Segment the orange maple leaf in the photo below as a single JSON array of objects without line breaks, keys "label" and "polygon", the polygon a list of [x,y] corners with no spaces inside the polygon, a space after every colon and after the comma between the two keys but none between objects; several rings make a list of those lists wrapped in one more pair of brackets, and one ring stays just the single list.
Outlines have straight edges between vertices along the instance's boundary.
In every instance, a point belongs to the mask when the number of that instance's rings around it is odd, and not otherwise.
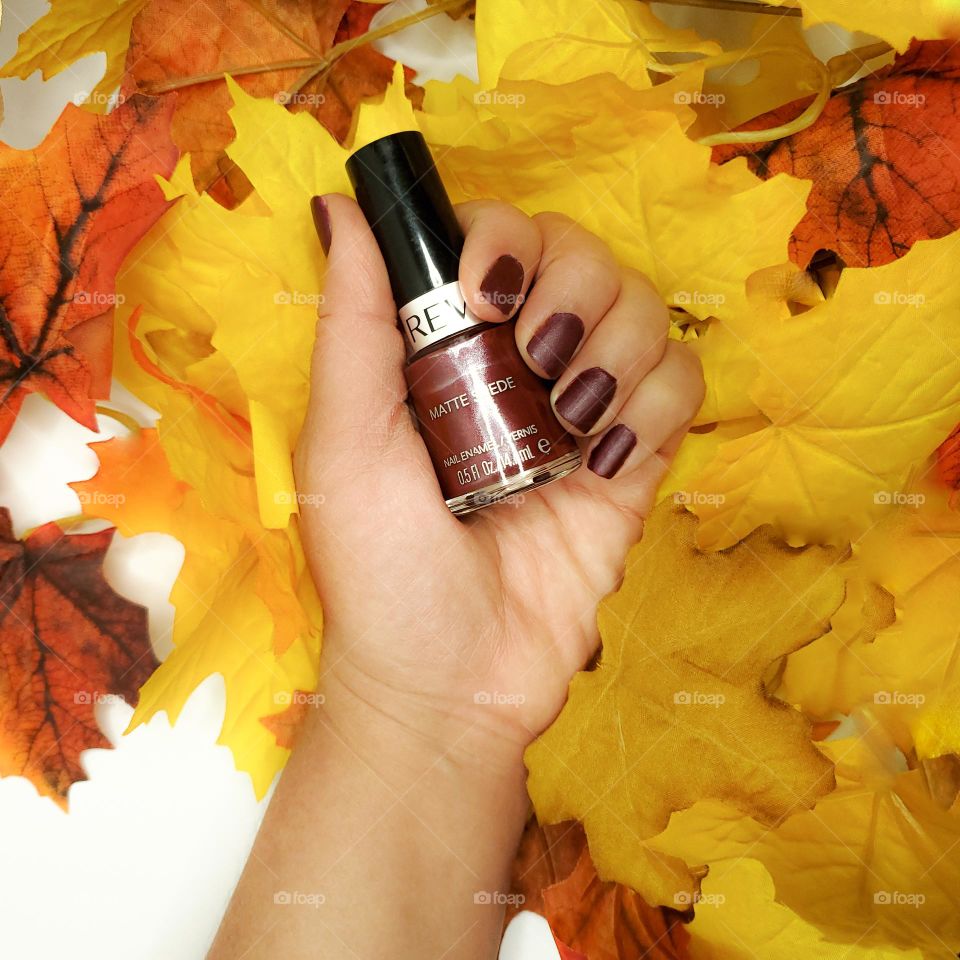
[{"label": "orange maple leaf", "polygon": [[158,664],[149,642],[146,609],[114,593],[103,577],[102,564],[114,530],[68,536],[53,522],[40,527],[21,542],[13,537],[9,512],[0,507],[0,774],[26,776],[40,792],[64,806],[70,784],[85,778],[79,756],[84,749],[111,746],[96,725],[94,710],[99,701],[115,696],[134,704],[138,690]]},{"label": "orange maple leaf", "polygon": [[96,430],[93,396],[105,396],[109,389],[112,346],[112,314],[115,274],[123,258],[168,206],[154,177],[171,173],[178,154],[168,135],[174,99],[135,98],[105,117],[68,105],[39,147],[23,152],[0,143],[0,379],[4,388],[0,404],[0,442],[6,437],[28,392],[41,391],[79,423]]}]

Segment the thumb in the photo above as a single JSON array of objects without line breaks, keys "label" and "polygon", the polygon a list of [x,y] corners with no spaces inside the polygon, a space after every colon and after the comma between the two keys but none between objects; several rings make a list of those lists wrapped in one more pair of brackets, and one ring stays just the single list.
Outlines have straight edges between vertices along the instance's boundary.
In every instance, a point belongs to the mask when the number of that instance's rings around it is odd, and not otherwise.
[{"label": "thumb", "polygon": [[375,483],[379,502],[386,488],[408,493],[415,488],[421,500],[438,487],[429,459],[406,404],[407,388],[404,377],[405,347],[396,323],[396,311],[384,262],[366,220],[354,200],[338,193],[314,198],[311,204],[320,240],[327,256],[324,295],[318,314],[316,341],[312,357],[310,397],[298,455],[297,481],[301,493],[320,493],[326,503],[330,497],[371,506],[370,492],[360,489],[362,484]]}]

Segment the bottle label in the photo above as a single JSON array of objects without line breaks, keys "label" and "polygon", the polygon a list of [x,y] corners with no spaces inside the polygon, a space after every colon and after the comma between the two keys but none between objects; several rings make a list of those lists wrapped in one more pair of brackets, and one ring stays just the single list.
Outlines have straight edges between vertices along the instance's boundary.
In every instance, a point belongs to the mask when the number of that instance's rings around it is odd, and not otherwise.
[{"label": "bottle label", "polygon": [[445,338],[484,323],[467,308],[458,280],[429,291],[404,305],[399,311],[399,322],[406,341],[409,355],[416,353]]},{"label": "bottle label", "polygon": [[521,357],[515,343],[513,323],[504,323],[422,356],[407,366],[406,373],[412,404],[445,499],[449,500],[480,490],[505,486],[522,474],[546,470],[556,461],[577,451],[577,443],[564,430],[551,411],[548,385],[534,375]]}]

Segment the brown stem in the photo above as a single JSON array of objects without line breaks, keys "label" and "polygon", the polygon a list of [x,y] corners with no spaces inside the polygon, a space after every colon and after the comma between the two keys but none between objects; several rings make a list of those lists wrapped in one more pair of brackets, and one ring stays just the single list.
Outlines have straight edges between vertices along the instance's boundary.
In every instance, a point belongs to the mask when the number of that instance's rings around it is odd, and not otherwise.
[{"label": "brown stem", "polygon": [[672,5],[677,5],[736,12],[788,16],[802,16],[802,10],[798,7],[790,5],[774,6],[752,0],[654,0],[652,1]]},{"label": "brown stem", "polygon": [[280,61],[263,64],[238,67],[145,86],[143,92],[153,95],[169,92],[198,84],[223,80],[226,75],[239,76],[268,73],[293,69],[315,68],[315,75],[329,68],[338,59],[352,50],[376,40],[400,31],[410,26],[462,5],[464,0],[442,0],[440,2],[381,27],[334,45],[324,56]]}]

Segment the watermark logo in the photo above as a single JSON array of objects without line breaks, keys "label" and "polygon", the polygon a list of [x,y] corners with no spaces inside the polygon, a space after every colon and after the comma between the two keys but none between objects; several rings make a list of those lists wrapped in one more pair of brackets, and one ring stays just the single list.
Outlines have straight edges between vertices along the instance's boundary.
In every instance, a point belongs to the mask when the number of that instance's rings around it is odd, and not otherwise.
[{"label": "watermark logo", "polygon": [[276,491],[273,496],[273,500],[276,505],[290,506],[295,503],[299,506],[318,506],[325,503],[325,495],[317,493],[304,493],[289,491]]},{"label": "watermark logo", "polygon": [[874,703],[880,705],[901,705],[917,707],[921,706],[925,703],[926,699],[925,695],[920,693],[909,693],[895,690],[893,691],[881,690],[874,693]]},{"label": "watermark logo", "polygon": [[875,892],[873,896],[873,902],[877,905],[903,905],[918,908],[924,904],[926,899],[925,895],[921,893],[908,893],[900,891],[887,891],[881,890]]},{"label": "watermark logo", "polygon": [[320,893],[309,893],[297,891],[292,891],[280,890],[273,893],[273,904],[281,906],[309,906],[315,909],[325,903],[325,895]]},{"label": "watermark logo", "polygon": [[924,106],[926,102],[926,96],[921,93],[909,93],[898,90],[879,90],[874,93],[873,100],[875,104],[882,105],[907,106]]},{"label": "watermark logo", "polygon": [[692,906],[720,906],[726,902],[725,894],[717,893],[706,894],[699,892],[692,893],[687,891],[679,891],[674,896],[674,904],[679,910],[684,910]]},{"label": "watermark logo", "polygon": [[918,307],[923,305],[926,301],[925,295],[921,293],[911,293],[895,290],[877,290],[874,295],[874,304],[880,306],[907,306]]},{"label": "watermark logo", "polygon": [[726,101],[726,96],[722,93],[712,93],[708,94],[701,91],[679,91],[674,94],[674,102],[679,105],[697,105],[718,106],[723,105]]},{"label": "watermark logo", "polygon": [[676,491],[673,495],[674,503],[678,505],[697,506],[697,505],[716,506],[721,505],[725,502],[726,498],[724,494],[716,493],[707,493],[699,491]]},{"label": "watermark logo", "polygon": [[74,703],[78,705],[93,705],[126,703],[124,696],[120,694],[102,693],[98,691],[75,691],[73,699]]},{"label": "watermark logo", "polygon": [[118,91],[108,94],[98,91],[93,91],[88,93],[79,93],[74,96],[72,102],[77,106],[89,105],[106,108],[107,110],[111,110],[127,101],[125,95]]},{"label": "watermark logo", "polygon": [[505,893],[498,891],[476,891],[473,896],[473,902],[477,905],[500,905],[521,906],[525,901],[525,896],[521,894],[509,893]]},{"label": "watermark logo", "polygon": [[109,293],[101,291],[91,291],[79,290],[74,293],[72,302],[77,305],[94,305],[104,307],[120,306],[126,302],[126,295],[117,293]]},{"label": "watermark logo", "polygon": [[326,101],[325,95],[321,93],[311,93],[280,91],[274,94],[274,102],[285,107],[290,105],[312,107],[322,106]]},{"label": "watermark logo", "polygon": [[924,504],[926,497],[924,493],[908,493],[901,491],[875,491],[873,498],[874,504],[881,505],[920,506]]},{"label": "watermark logo", "polygon": [[676,705],[702,705],[718,707],[724,704],[726,699],[723,694],[715,693],[709,693],[698,691],[683,691],[674,692],[673,701]]},{"label": "watermark logo", "polygon": [[507,693],[500,691],[478,691],[474,693],[473,700],[475,704],[482,705],[507,705],[517,707],[525,703],[526,699],[525,694],[515,693]]},{"label": "watermark logo", "polygon": [[325,696],[321,693],[298,690],[291,691],[279,691],[274,694],[273,700],[276,705],[285,707],[298,705],[314,707],[320,706],[325,703]]},{"label": "watermark logo", "polygon": [[702,291],[687,291],[683,290],[675,293],[673,298],[676,305],[685,307],[694,306],[715,306],[722,305],[726,302],[726,298],[725,294],[719,293],[710,293]]},{"label": "watermark logo", "polygon": [[519,107],[526,103],[526,97],[524,94],[516,93],[509,94],[498,90],[488,90],[475,93],[473,98],[476,105],[495,106],[506,106]]},{"label": "watermark logo", "polygon": [[84,490],[77,493],[78,500],[82,506],[107,506],[114,507],[124,505],[127,499],[124,493],[102,491],[88,491]]},{"label": "watermark logo", "polygon": [[317,306],[322,305],[325,301],[325,296],[321,293],[310,293],[297,290],[282,290],[274,293],[273,299],[274,305]]}]

